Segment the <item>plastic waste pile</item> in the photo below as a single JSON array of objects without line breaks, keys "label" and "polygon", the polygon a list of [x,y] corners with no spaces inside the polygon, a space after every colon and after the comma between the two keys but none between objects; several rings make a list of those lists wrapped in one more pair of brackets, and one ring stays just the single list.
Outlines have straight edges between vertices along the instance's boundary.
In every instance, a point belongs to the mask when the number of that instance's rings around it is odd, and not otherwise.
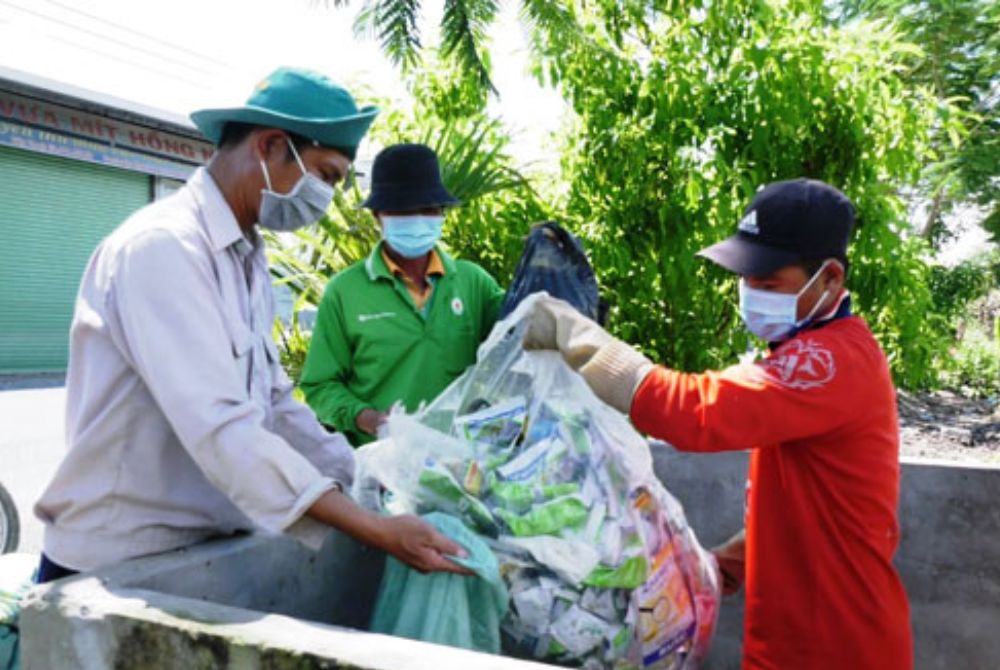
[{"label": "plastic waste pile", "polygon": [[556,352],[524,352],[522,316],[532,303],[531,297],[495,328],[480,350],[479,361],[429,406],[412,416],[393,412],[388,423],[388,438],[359,450],[356,495],[366,505],[390,513],[443,512],[457,517],[485,538],[495,554],[512,601],[502,624],[504,651],[512,655],[589,668],[694,668],[706,650],[715,624],[718,590],[714,559],[700,547],[677,502],[655,477],[647,444],[622,415],[602,403]]}]

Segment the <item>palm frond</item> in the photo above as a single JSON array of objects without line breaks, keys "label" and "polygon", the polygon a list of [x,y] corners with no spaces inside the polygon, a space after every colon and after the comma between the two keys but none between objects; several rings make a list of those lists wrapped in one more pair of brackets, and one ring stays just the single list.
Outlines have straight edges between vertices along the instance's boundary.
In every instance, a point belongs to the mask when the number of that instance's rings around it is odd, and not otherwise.
[{"label": "palm frond", "polygon": [[367,0],[356,18],[354,25],[355,34],[369,35],[378,40],[384,52],[396,66],[410,67],[417,63],[421,46],[417,21],[420,8],[420,0]]},{"label": "palm frond", "polygon": [[533,31],[556,32],[575,32],[579,30],[579,25],[567,7],[567,3],[556,0],[523,0],[521,11],[522,20],[526,22]]},{"label": "palm frond", "polygon": [[447,57],[454,57],[461,64],[463,71],[482,87],[496,94],[497,90],[492,82],[484,44],[488,28],[496,18],[498,7],[496,0],[446,0],[441,24],[442,34],[442,54]]},{"label": "palm frond", "polygon": [[561,0],[522,0],[520,16],[528,30],[530,49],[533,59],[533,70],[539,81],[550,84],[556,84],[561,77],[560,72],[565,55],[584,49],[593,50],[597,48],[592,36],[587,34],[574,12],[572,3],[568,3]]},{"label": "palm frond", "polygon": [[447,124],[442,128],[426,128],[421,141],[433,148],[438,155],[444,183],[452,194],[462,202],[467,203],[489,194],[526,186],[526,181],[515,169],[511,168],[504,153],[505,142],[500,139],[500,124],[497,120],[481,119],[469,125]]}]

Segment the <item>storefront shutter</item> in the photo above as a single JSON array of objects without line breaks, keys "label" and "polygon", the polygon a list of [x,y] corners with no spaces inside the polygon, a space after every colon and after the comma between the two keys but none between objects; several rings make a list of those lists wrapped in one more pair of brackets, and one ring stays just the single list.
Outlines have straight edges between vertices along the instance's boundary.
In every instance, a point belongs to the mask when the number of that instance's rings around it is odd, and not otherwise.
[{"label": "storefront shutter", "polygon": [[130,214],[150,200],[150,177],[144,174],[0,146],[0,373],[64,370],[67,362],[68,333],[80,278],[88,260],[98,243]]}]

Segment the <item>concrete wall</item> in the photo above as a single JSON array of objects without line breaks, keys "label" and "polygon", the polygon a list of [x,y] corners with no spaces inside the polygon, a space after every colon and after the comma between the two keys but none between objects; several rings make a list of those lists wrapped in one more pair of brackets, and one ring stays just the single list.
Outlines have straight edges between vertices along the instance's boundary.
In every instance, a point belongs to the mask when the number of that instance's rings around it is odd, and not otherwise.
[{"label": "concrete wall", "polygon": [[[547,666],[359,632],[368,621],[382,570],[383,556],[334,533],[317,555],[284,538],[252,536],[217,542],[163,556],[140,560],[36,589],[26,602],[21,620],[24,670],[183,668],[355,668],[376,670],[474,668],[503,670]],[[1000,667],[1000,468],[984,469],[910,462],[903,465],[901,506],[902,538],[896,560],[910,596],[918,670],[953,668],[993,670]],[[712,547],[741,527],[746,454],[684,455],[659,445],[653,449],[657,474],[684,505],[690,522],[705,546]],[[718,631],[705,669],[724,670],[739,668],[742,621],[742,598],[724,599]]]},{"label": "concrete wall", "polygon": [[[1000,468],[975,468],[933,461],[912,460],[902,464],[900,509],[901,539],[896,561],[910,599],[917,670],[930,670],[961,668],[989,670],[1000,668]],[[703,455],[678,453],[666,445],[654,447],[654,461],[658,476],[683,504],[690,523],[707,548],[723,541],[741,527],[747,457],[745,453]],[[711,670],[738,669],[744,600],[740,597],[724,599],[712,652],[705,667]]]}]

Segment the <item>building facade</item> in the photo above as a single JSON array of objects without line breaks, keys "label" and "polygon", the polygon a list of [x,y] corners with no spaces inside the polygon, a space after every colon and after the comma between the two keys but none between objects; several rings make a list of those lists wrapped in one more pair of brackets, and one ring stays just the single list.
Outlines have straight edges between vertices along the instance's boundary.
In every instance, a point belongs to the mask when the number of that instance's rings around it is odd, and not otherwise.
[{"label": "building facade", "polygon": [[213,148],[186,119],[0,67],[0,374],[63,371],[67,365],[68,333],[79,281],[88,259],[98,243],[136,209],[177,189],[196,167],[208,160]]}]

